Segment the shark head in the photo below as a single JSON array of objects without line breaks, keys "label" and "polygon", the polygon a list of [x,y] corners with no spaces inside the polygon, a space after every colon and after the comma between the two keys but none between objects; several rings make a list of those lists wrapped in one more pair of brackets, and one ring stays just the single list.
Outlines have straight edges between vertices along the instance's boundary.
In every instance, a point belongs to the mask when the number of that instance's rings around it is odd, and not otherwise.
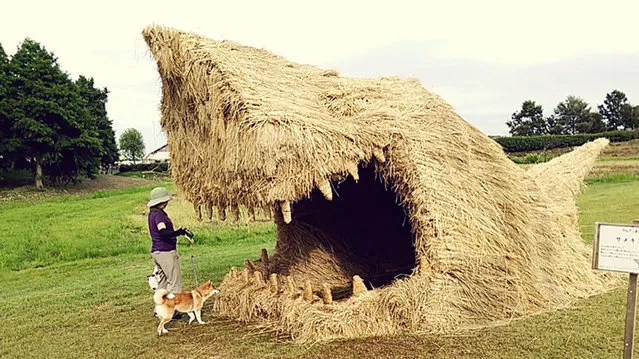
[{"label": "shark head", "polygon": [[293,63],[266,51],[226,41],[216,41],[170,28],[151,26],[142,32],[155,59],[162,82],[161,123],[168,137],[173,177],[191,202],[217,208],[222,219],[229,208],[236,216],[242,206],[251,213],[260,208],[273,210],[277,233],[276,251],[270,259],[264,252],[258,260],[246,260],[242,275],[233,268],[220,286],[219,311],[242,320],[265,320],[303,340],[396,333],[402,331],[450,331],[564,305],[575,297],[604,286],[588,265],[589,252],[581,240],[576,223],[575,197],[588,170],[607,141],[598,140],[553,161],[526,171],[511,162],[498,144],[462,119],[441,97],[423,88],[418,80],[393,78],[353,79],[340,77],[336,72]]}]

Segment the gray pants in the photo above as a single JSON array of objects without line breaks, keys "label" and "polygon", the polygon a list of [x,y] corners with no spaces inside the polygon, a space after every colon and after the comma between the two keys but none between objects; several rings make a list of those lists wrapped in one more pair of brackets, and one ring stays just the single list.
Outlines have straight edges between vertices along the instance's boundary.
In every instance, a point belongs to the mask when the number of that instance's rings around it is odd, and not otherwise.
[{"label": "gray pants", "polygon": [[158,251],[150,253],[155,263],[159,268],[163,275],[159,275],[158,289],[166,289],[172,293],[177,293],[182,291],[182,281],[181,268],[179,258],[180,258],[176,250],[173,251],[163,252]]}]

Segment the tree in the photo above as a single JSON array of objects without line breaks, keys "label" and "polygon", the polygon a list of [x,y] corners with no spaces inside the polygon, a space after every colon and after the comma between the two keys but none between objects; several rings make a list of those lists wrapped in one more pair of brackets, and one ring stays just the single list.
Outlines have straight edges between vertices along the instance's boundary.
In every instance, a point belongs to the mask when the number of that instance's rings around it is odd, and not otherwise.
[{"label": "tree", "polygon": [[9,168],[11,163],[10,158],[11,151],[10,134],[11,123],[10,120],[10,102],[7,95],[9,84],[9,61],[1,44],[0,45],[0,171]]},{"label": "tree", "polygon": [[13,127],[14,136],[21,139],[19,150],[23,155],[26,161],[32,165],[35,171],[35,180],[36,188],[42,189],[42,167],[44,163],[55,160],[54,147],[56,133],[61,130],[63,124],[60,106],[54,101],[57,91],[66,81],[65,75],[60,69],[55,57],[34,41],[26,39],[11,59],[10,66],[12,76],[11,90],[16,103],[13,113],[15,120]]},{"label": "tree", "polygon": [[639,106],[633,106],[628,103],[624,103],[621,107],[621,112],[622,124],[625,129],[629,129],[634,130],[639,128]]},{"label": "tree", "polygon": [[0,177],[3,170],[12,169],[16,160],[16,155],[19,143],[12,134],[12,129],[14,122],[12,114],[15,101],[11,97],[10,91],[12,79],[11,75],[9,59],[0,43]]},{"label": "tree", "polygon": [[546,119],[547,125],[547,134],[555,135],[559,135],[563,133],[564,129],[555,116],[556,115],[551,115]]},{"label": "tree", "polygon": [[512,120],[507,122],[507,126],[510,128],[509,132],[515,136],[522,136],[541,135],[547,133],[547,124],[543,116],[543,111],[542,106],[536,104],[535,101],[529,100],[523,102],[521,110],[512,114]]},{"label": "tree", "polygon": [[96,124],[89,112],[86,103],[79,94],[77,86],[72,82],[67,74],[61,70],[56,58],[42,46],[33,40],[26,39],[11,59],[9,66],[11,78],[9,90],[9,96],[13,101],[11,136],[17,143],[18,161],[35,172],[35,180],[36,188],[43,189],[42,177],[46,174],[53,182],[74,180],[83,175],[93,177],[99,169],[99,157],[101,150],[101,144],[97,137]]},{"label": "tree", "polygon": [[622,91],[615,90],[607,94],[603,105],[598,105],[599,112],[607,121],[609,130],[613,130],[624,129],[626,124],[629,122],[627,109],[625,112],[624,109],[624,105],[627,104],[627,97]]},{"label": "tree", "polygon": [[137,129],[129,128],[122,133],[119,139],[119,146],[121,151],[125,158],[134,162],[143,158],[145,148],[143,138],[141,134]]},{"label": "tree", "polygon": [[79,90],[74,82],[68,80],[65,86],[61,86],[60,93],[61,97],[57,99],[57,103],[63,108],[63,115],[69,126],[56,136],[54,149],[57,155],[56,160],[45,163],[44,172],[49,179],[57,183],[64,183],[75,182],[81,177],[93,178],[99,173],[102,150],[102,145],[99,136],[95,117],[91,115],[88,104],[80,95]]},{"label": "tree", "polygon": [[78,88],[79,93],[86,103],[90,115],[94,117],[96,124],[98,136],[101,142],[102,149],[100,159],[101,165],[104,169],[118,161],[118,149],[116,144],[115,133],[112,127],[112,121],[108,118],[106,108],[106,103],[108,99],[108,91],[106,88],[100,89],[95,88],[93,78],[87,78],[81,75],[75,83]]},{"label": "tree", "polygon": [[588,118],[588,123],[582,123],[578,129],[579,133],[599,133],[607,131],[607,126],[601,114],[597,112],[590,112]]},{"label": "tree", "polygon": [[588,124],[591,119],[590,114],[591,110],[588,104],[583,99],[573,96],[568,96],[566,100],[558,104],[554,111],[554,113],[558,123],[563,129],[562,133],[567,134],[571,134],[582,133],[589,128]]}]

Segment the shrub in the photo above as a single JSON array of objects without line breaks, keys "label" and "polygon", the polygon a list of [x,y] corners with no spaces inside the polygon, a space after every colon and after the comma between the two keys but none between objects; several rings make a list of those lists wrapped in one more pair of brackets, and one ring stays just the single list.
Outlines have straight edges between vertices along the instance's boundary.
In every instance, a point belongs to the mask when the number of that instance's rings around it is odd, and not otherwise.
[{"label": "shrub", "polygon": [[534,164],[546,162],[552,159],[552,155],[544,153],[537,154],[535,153],[529,153],[531,154],[527,154],[523,157],[516,157],[512,158],[513,162],[517,163],[518,164]]},{"label": "shrub", "polygon": [[623,142],[639,138],[639,130],[628,131],[622,130],[592,134],[560,135],[524,136],[498,137],[493,139],[502,146],[505,152],[521,152],[541,150],[548,150],[556,148],[572,147],[582,145],[590,141],[603,137],[607,138],[612,142]]},{"label": "shrub", "polygon": [[119,172],[139,171],[144,171],[163,172],[167,172],[169,164],[168,162],[157,162],[155,163],[148,163],[130,164],[126,164],[120,165]]}]

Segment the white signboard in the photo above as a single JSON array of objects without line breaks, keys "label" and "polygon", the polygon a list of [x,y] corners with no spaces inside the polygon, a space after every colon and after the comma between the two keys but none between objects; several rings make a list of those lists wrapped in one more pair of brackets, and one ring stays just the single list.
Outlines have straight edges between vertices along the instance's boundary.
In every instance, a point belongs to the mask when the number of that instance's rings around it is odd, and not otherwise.
[{"label": "white signboard", "polygon": [[595,223],[595,233],[593,255],[593,269],[623,272],[630,273],[639,273],[639,226],[627,224]]}]

